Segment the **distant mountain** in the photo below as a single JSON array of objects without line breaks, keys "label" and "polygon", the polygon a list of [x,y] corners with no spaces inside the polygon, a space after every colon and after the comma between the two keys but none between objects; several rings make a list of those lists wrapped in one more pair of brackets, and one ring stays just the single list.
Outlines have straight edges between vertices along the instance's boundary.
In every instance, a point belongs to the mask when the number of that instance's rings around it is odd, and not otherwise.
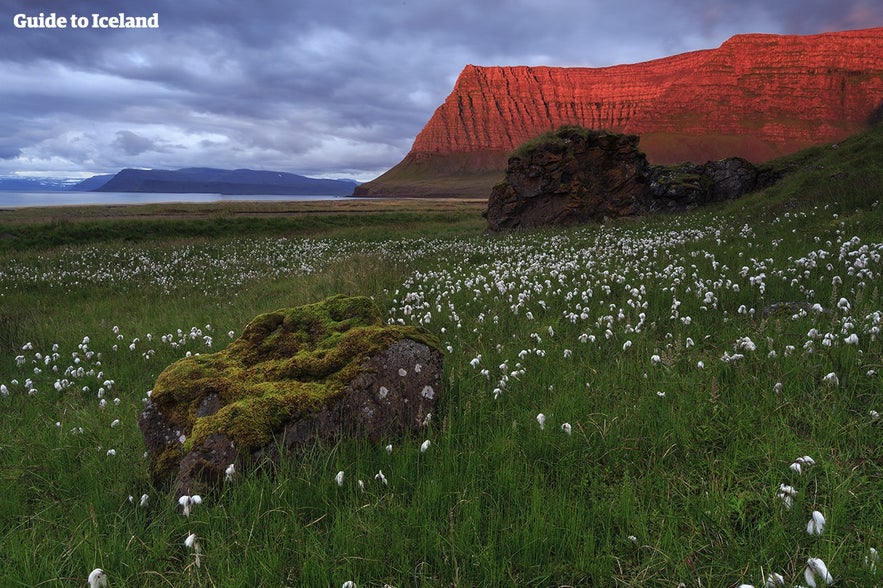
[{"label": "distant mountain", "polygon": [[103,185],[112,178],[113,178],[115,174],[106,174],[102,175],[97,175],[86,179],[66,189],[72,191],[91,191],[95,190]]},{"label": "distant mountain", "polygon": [[283,172],[251,170],[247,169],[229,170],[209,168],[185,168],[177,170],[156,170],[124,169],[103,184],[91,190],[103,192],[201,193],[228,195],[350,195],[358,184],[354,181],[344,180],[317,179]]},{"label": "distant mountain", "polygon": [[0,191],[40,192],[63,191],[70,189],[76,180],[53,178],[0,178]]}]

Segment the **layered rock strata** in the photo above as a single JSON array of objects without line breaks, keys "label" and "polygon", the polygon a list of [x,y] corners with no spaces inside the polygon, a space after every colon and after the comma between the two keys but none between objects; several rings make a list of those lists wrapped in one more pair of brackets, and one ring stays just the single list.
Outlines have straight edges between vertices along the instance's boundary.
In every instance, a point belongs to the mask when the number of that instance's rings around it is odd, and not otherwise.
[{"label": "layered rock strata", "polygon": [[735,36],[719,47],[636,64],[597,68],[467,66],[460,75],[453,90],[422,130],[404,160],[379,178],[357,188],[356,195],[418,196],[423,195],[483,195],[501,178],[510,151],[527,139],[567,124],[639,135],[642,148],[652,163],[700,162],[738,156],[756,163],[820,143],[840,140],[867,127],[868,122],[883,113],[883,28],[803,36],[750,34]]}]

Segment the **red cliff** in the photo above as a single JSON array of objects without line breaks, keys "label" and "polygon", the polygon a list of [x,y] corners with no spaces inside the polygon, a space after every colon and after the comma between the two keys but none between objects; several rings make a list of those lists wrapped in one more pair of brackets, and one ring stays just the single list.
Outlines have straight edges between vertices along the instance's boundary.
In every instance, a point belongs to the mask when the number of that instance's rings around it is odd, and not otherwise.
[{"label": "red cliff", "polygon": [[699,162],[737,155],[758,162],[824,142],[838,141],[867,127],[869,121],[883,112],[883,28],[803,36],[788,36],[755,34],[734,36],[717,49],[692,52],[642,63],[601,68],[515,67],[465,67],[450,94],[416,138],[411,150],[402,162],[356,192],[362,195],[466,195],[483,197],[502,176],[508,152],[531,137],[567,124],[639,135],[643,151],[653,163]]}]

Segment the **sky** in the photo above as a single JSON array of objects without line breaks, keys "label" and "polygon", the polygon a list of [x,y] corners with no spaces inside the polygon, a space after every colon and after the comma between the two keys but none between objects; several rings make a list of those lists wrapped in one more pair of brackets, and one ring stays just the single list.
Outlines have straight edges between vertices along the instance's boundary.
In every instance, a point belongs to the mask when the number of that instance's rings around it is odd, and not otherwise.
[{"label": "sky", "polygon": [[[0,176],[86,177],[130,167],[174,169],[191,166],[277,170],[315,177],[371,180],[400,161],[436,108],[443,103],[465,65],[536,65],[598,67],[645,61],[688,51],[713,48],[739,33],[807,34],[883,26],[883,0],[350,0],[0,0]],[[92,28],[92,14],[119,15],[158,16],[158,29]],[[89,26],[82,28],[16,28],[16,14],[38,17],[40,13],[61,17],[88,16]]]}]

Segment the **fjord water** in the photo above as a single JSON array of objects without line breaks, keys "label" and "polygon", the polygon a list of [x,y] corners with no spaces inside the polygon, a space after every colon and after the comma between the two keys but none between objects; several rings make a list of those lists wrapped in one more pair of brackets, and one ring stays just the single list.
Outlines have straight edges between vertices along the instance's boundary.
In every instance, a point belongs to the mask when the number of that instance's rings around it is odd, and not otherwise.
[{"label": "fjord water", "polygon": [[38,192],[0,191],[0,208],[9,208],[78,205],[111,205],[144,204],[175,202],[200,203],[239,201],[315,201],[339,199],[349,197],[330,195],[230,195],[192,193],[128,193],[106,192],[70,192],[66,191]]}]

